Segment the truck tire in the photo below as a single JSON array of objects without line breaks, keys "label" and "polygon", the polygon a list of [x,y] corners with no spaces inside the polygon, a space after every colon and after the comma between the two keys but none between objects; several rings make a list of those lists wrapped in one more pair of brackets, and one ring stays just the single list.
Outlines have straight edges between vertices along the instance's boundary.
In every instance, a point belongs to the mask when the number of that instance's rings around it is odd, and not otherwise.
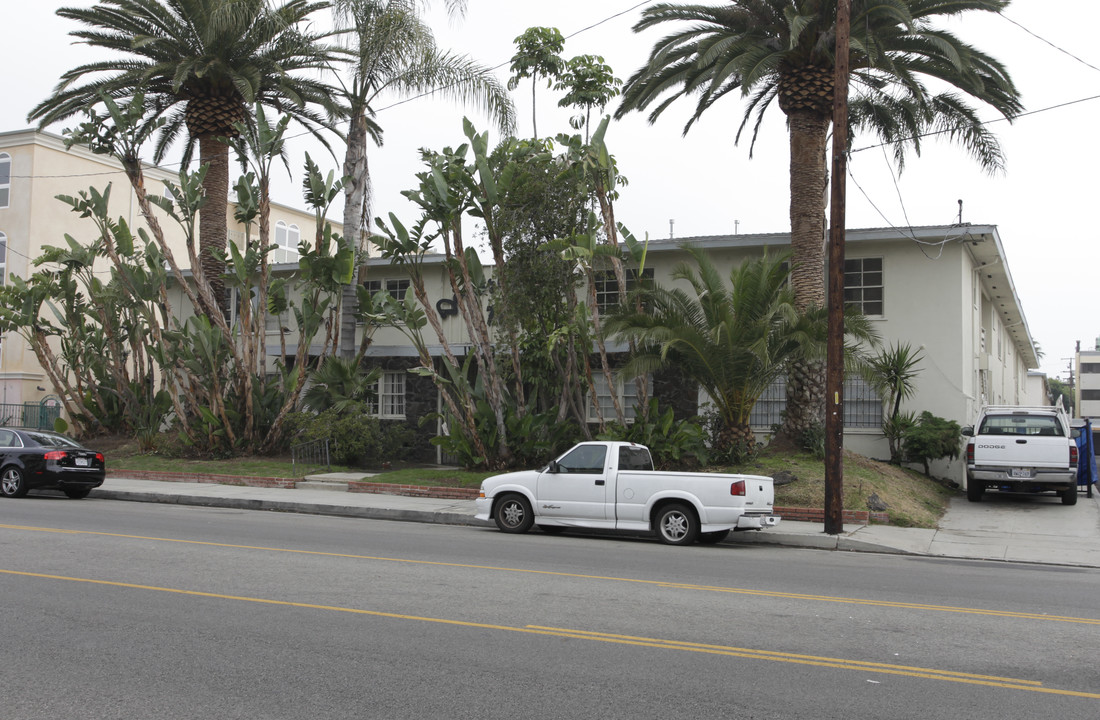
[{"label": "truck tire", "polygon": [[510,494],[502,498],[494,505],[493,518],[499,530],[506,533],[525,533],[533,526],[534,518],[530,504],[524,496],[516,494]]},{"label": "truck tire", "polygon": [[968,502],[979,502],[984,494],[985,487],[983,481],[972,480],[968,480],[966,489]]},{"label": "truck tire", "polygon": [[1060,493],[1062,505],[1076,505],[1078,495],[1076,486],[1072,486]]},{"label": "truck tire", "polygon": [[692,509],[685,505],[676,503],[664,506],[658,513],[656,518],[655,527],[658,537],[663,543],[671,545],[688,545],[694,543],[699,534],[699,523]]}]

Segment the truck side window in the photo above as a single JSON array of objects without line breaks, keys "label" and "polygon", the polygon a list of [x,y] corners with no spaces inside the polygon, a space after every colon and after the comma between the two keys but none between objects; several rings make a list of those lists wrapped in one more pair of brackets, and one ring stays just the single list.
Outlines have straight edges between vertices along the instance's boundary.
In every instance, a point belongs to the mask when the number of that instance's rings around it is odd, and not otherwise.
[{"label": "truck side window", "polygon": [[583,473],[598,474],[603,473],[606,455],[606,447],[598,445],[582,445],[575,448],[565,456],[560,459],[558,463],[561,472],[572,473]]},{"label": "truck side window", "polygon": [[619,458],[618,467],[620,471],[653,471],[651,459],[649,454],[644,448],[621,447],[619,451]]}]

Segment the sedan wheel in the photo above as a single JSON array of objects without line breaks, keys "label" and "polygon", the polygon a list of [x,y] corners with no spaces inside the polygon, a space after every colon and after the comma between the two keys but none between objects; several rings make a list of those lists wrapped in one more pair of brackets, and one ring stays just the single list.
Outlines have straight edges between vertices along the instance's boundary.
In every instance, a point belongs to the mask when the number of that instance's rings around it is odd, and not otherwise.
[{"label": "sedan wheel", "polygon": [[29,489],[23,473],[21,469],[13,466],[2,469],[4,470],[0,474],[0,494],[5,497],[16,498],[25,496]]}]

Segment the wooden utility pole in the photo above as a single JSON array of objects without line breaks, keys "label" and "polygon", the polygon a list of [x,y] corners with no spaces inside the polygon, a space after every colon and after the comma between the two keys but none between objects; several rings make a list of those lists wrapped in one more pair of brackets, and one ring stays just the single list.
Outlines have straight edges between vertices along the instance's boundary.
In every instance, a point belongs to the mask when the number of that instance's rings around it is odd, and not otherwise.
[{"label": "wooden utility pole", "polygon": [[825,465],[825,533],[834,535],[843,532],[843,454],[844,300],[846,169],[848,134],[848,102],[849,54],[851,0],[838,0],[836,27],[830,224],[828,262],[828,324],[826,370]]}]

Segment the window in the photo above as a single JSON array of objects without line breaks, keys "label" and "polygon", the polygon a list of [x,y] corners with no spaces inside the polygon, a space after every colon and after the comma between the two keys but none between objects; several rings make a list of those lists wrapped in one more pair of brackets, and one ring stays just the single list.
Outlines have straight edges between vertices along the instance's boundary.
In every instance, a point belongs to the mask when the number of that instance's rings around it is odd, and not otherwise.
[{"label": "window", "polygon": [[1100,374],[1100,363],[1082,363],[1080,372],[1083,374]]},{"label": "window", "polygon": [[880,316],[884,314],[883,275],[883,265],[882,258],[861,258],[845,260],[844,300],[848,304],[854,306],[867,316]]},{"label": "window", "polygon": [[883,402],[881,397],[867,381],[860,377],[850,377],[845,380],[843,389],[844,417],[844,427],[849,428],[880,428],[883,420]]},{"label": "window", "polygon": [[363,285],[372,296],[384,289],[390,295],[399,301],[404,301],[407,292],[410,286],[410,279],[374,279],[364,281]]},{"label": "window", "polygon": [[[883,416],[882,398],[862,377],[847,377],[844,383],[844,428],[856,429],[881,428]],[[750,425],[754,428],[768,428],[782,422],[782,414],[786,407],[786,377],[782,376],[769,386],[753,408],[750,417]]]},{"label": "window", "polygon": [[781,376],[770,385],[760,397],[750,413],[750,427],[756,427],[768,428],[782,422],[782,413],[786,405],[786,376]]},{"label": "window", "polygon": [[371,415],[385,419],[406,419],[405,395],[406,375],[405,371],[387,371],[374,385],[376,396],[371,403]]},{"label": "window", "polygon": [[297,262],[299,253],[298,248],[300,240],[300,230],[296,224],[288,224],[283,221],[277,221],[275,228],[275,243],[277,247],[274,258],[274,263]]},{"label": "window", "polygon": [[607,449],[605,445],[580,445],[572,450],[558,461],[559,472],[568,473],[582,473],[597,474],[602,473],[604,469]]},{"label": "window", "polygon": [[1052,436],[1064,434],[1060,423],[1054,415],[1038,415],[1015,414],[1011,415],[989,415],[984,418],[977,434],[984,435],[1039,435]]},{"label": "window", "polygon": [[1081,397],[1082,401],[1089,401],[1100,400],[1100,390],[1092,389],[1081,389]]},{"label": "window", "polygon": [[[598,403],[600,413],[605,421],[617,420],[614,403],[606,378],[601,370],[593,369],[593,378],[596,394],[595,399],[589,398],[587,408],[588,422],[599,422],[599,416],[596,410],[596,403]],[[622,407],[625,419],[629,423],[633,421],[636,415],[637,391],[636,383],[634,378],[624,378],[615,372],[613,379],[616,394]]]},{"label": "window", "polygon": [[6,153],[0,153],[0,208],[5,208],[9,207],[10,195],[11,167],[11,157]]},{"label": "window", "polygon": [[[607,313],[613,311],[619,304],[618,284],[612,271],[601,271],[596,274],[594,279],[597,305],[601,313]],[[626,270],[627,293],[631,291],[637,286],[638,276],[637,270]],[[643,271],[642,279],[651,281],[654,277],[654,272],[651,268]]]},{"label": "window", "polygon": [[619,449],[618,468],[621,471],[653,471],[653,465],[650,454],[646,448],[642,447],[634,447],[624,446]]}]

